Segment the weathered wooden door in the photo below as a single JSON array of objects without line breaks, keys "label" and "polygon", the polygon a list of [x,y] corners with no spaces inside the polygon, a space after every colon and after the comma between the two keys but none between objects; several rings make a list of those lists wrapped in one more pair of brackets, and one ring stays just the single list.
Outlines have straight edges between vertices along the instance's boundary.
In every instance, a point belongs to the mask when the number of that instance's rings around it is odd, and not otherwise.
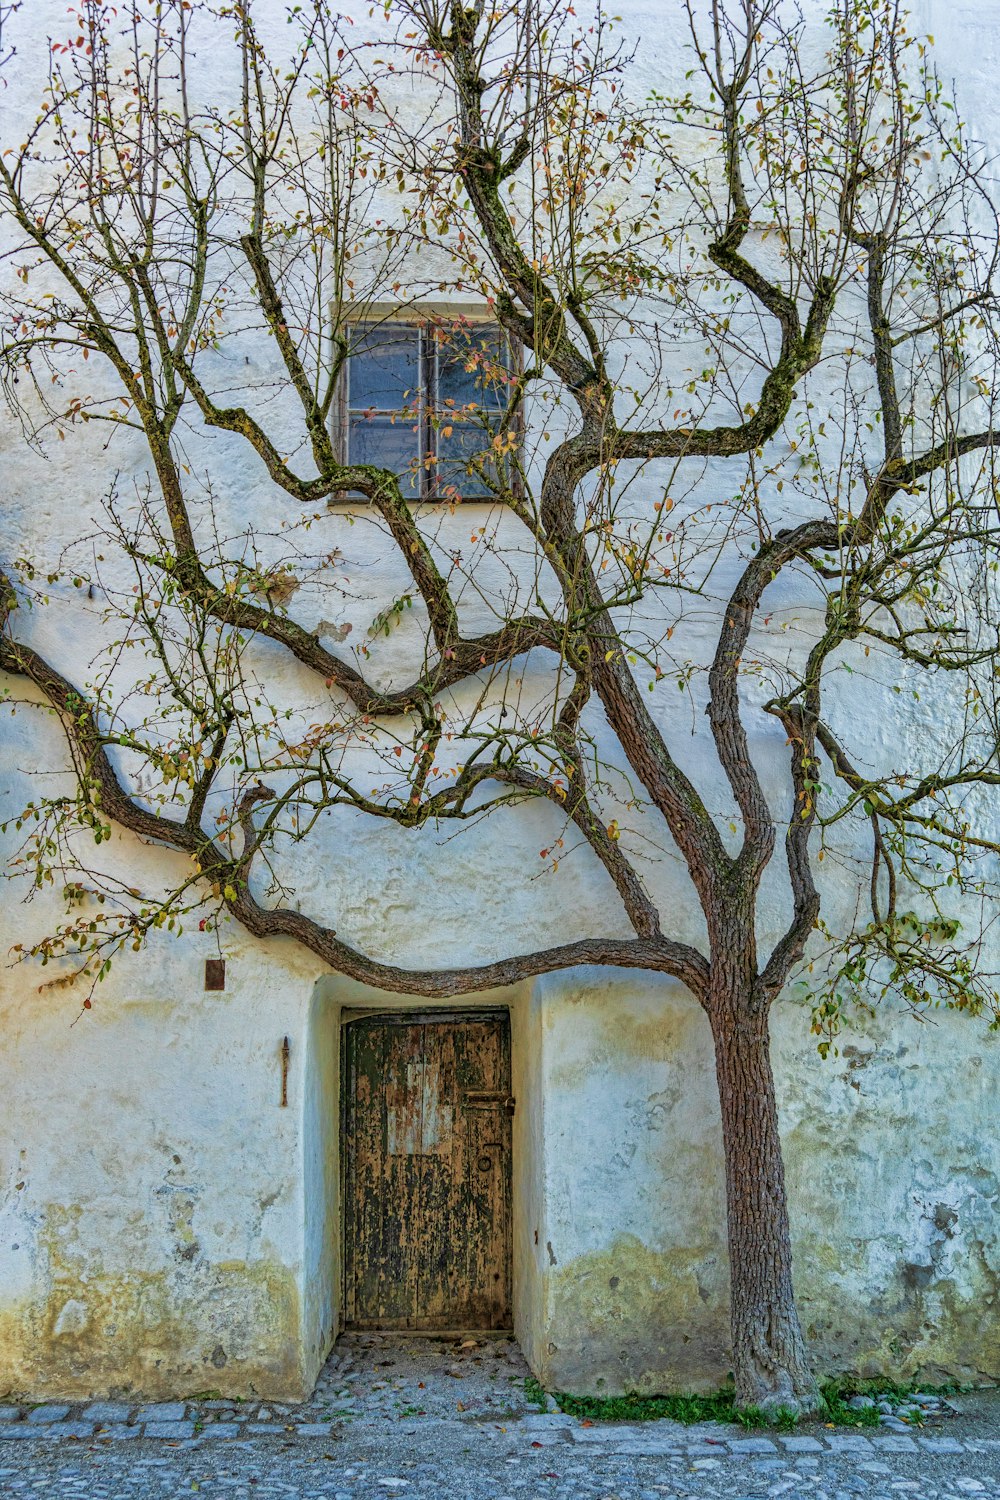
[{"label": "weathered wooden door", "polygon": [[509,1019],[505,1012],[368,1015],[347,1023],[344,1037],[345,1307],[347,1326],[371,1328],[456,1329],[511,1327],[511,1127]]}]

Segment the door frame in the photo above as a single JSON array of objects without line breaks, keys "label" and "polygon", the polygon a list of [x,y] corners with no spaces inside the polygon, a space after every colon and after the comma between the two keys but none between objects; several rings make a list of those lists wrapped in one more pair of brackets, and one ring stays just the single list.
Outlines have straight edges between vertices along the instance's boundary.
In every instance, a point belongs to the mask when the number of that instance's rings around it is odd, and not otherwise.
[{"label": "door frame", "polygon": [[[347,1028],[353,1022],[376,1017],[384,1024],[398,1026],[464,1020],[475,1017],[500,1020],[506,1028],[507,1052],[511,1089],[514,1083],[513,1028],[510,1006],[490,1004],[460,1006],[449,1004],[438,1007],[423,1005],[403,1008],[372,1006],[341,1007],[339,1018],[340,1043],[339,1052],[339,1251],[340,1270],[339,1285],[338,1333],[348,1328],[346,1316],[348,1294],[347,1191],[351,1152],[348,1129],[349,1095]],[[512,1129],[508,1167],[509,1211],[508,1235],[505,1250],[511,1298],[511,1324],[514,1320],[515,1265],[514,1260],[514,1186],[515,1182],[514,1133]],[[485,1332],[501,1337],[514,1332],[513,1326],[508,1329],[393,1329],[392,1338],[417,1336],[436,1338],[448,1333]]]}]

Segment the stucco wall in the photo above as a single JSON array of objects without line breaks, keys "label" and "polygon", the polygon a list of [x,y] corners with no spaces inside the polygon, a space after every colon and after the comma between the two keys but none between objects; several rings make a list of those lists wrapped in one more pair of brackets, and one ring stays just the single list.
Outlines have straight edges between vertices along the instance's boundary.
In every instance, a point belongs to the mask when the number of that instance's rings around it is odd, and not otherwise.
[{"label": "stucco wall", "polygon": [[[338,1021],[344,1004],[406,1004],[343,986],[290,944],[256,945],[231,926],[221,934],[229,978],[223,995],[203,992],[203,960],[219,952],[215,938],[192,931],[121,958],[85,1014],[74,991],[38,988],[48,976],[36,969],[0,967],[0,1098],[0,1388],[39,1394],[218,1390],[295,1396],[310,1386],[339,1317]],[[707,1027],[690,997],[657,980],[586,973],[544,980],[502,1000],[511,1005],[515,1094],[515,1322],[529,1362],[548,1383],[566,1389],[714,1387],[728,1370],[724,1225],[718,1115]],[[819,1061],[803,1011],[788,1001],[776,1013],[775,1053],[803,1320],[820,1368],[998,1377],[996,1216],[1000,1159],[995,1124],[999,1045],[979,1024],[943,1015],[926,1028],[885,1011],[847,1038],[839,1060]],[[559,819],[534,806],[502,831],[487,822],[456,841],[367,828],[341,815],[324,846],[294,869],[296,898],[367,952],[417,965],[478,961],[571,936],[627,930],[603,872],[567,859],[558,873],[531,880]],[[34,455],[13,422],[0,428],[5,484],[1,549],[51,564],[96,508],[113,472],[141,471],[147,456],[129,433],[110,450],[93,430]],[[916,10],[979,135],[996,137],[995,66],[1000,39],[1000,0],[961,5],[925,0]],[[60,779],[66,753],[50,715],[22,710],[1,722],[0,822]],[[315,548],[344,543],[342,616],[364,624],[399,590],[380,531],[367,520],[346,532],[326,517]],[[17,622],[71,676],[86,680],[102,605],[56,584],[49,608]],[[635,84],[658,84],[681,69],[680,18],[654,0],[623,0],[626,29],[641,42]],[[222,506],[260,521],[273,515],[274,494],[242,450],[219,440],[213,458],[229,480]],[[44,891],[26,906],[12,885],[0,910],[0,951],[52,929],[61,911]],[[929,709],[898,705],[888,717],[875,687],[867,688],[873,752],[933,728]],[[686,885],[667,859],[647,874],[677,936],[697,942],[701,926]],[[116,837],[106,855],[117,870],[151,879],[163,856]],[[62,0],[31,0],[33,36],[64,24]],[[782,739],[755,725],[753,743],[777,778]],[[776,930],[787,899],[776,866],[762,920]],[[27,108],[32,68],[23,69],[0,104]],[[292,1043],[288,1108],[279,1107],[281,1039]],[[407,623],[391,646],[419,657],[418,630]],[[702,741],[693,733],[680,756],[704,773]],[[286,668],[282,690],[306,699],[304,680]],[[676,716],[676,694],[651,701],[665,722]],[[824,891],[832,909],[853,899],[848,884]],[[465,506],[455,536],[481,523],[479,510]]]},{"label": "stucco wall", "polygon": [[276,1395],[303,1388],[316,1340],[305,1321],[316,1293],[303,1232],[303,1052],[298,1044],[292,1060],[289,1108],[279,1108],[279,1048],[285,1032],[301,1043],[309,986],[295,966],[247,956],[245,982],[226,995],[201,995],[196,957],[137,965],[109,1000],[74,1027],[68,1009],[58,1013],[47,996],[6,983],[2,1009],[4,1122],[0,1169],[0,1389],[75,1394],[128,1389],[156,1394],[213,1389],[236,1394],[251,1388]]},{"label": "stucco wall", "polygon": [[[924,1026],[886,1012],[847,1038],[839,1059],[819,1060],[801,1008],[786,1002],[775,1011],[773,1052],[792,1211],[797,1294],[808,1345],[819,1370],[974,1380],[1000,1376],[1000,1147],[994,1126],[1000,1039],[959,1021]],[[590,974],[544,980],[543,1069],[546,1103],[545,1336],[536,1358],[544,1380],[556,1389],[596,1392],[716,1388],[729,1371],[724,1185],[718,1106],[707,1021],[684,994],[653,978],[626,981]]]},{"label": "stucco wall", "polygon": [[[338,1036],[343,1008],[399,1008],[409,1002],[308,972],[289,957],[249,950],[230,958],[227,994],[201,995],[196,964],[161,965],[156,991],[124,989],[78,1023],[22,995],[3,1012],[7,1099],[0,1225],[0,1388],[39,1395],[122,1391],[298,1394],[309,1388],[338,1324],[340,1289]],[[708,1028],[693,1001],[657,980],[582,973],[479,999],[510,1006],[516,1112],[514,1142],[515,1324],[530,1364],[550,1387],[580,1391],[714,1389],[729,1370],[722,1158]],[[819,1061],[798,1008],[788,1003],[777,1011],[774,1050],[793,1215],[797,1290],[807,1337],[819,1370],[983,1379],[1000,1377],[998,1326],[1000,1151],[994,1126],[998,1041],[965,1024],[924,1027],[888,1016],[850,1037],[839,1060]],[[289,1107],[280,1109],[280,1045],[290,1036]]]}]

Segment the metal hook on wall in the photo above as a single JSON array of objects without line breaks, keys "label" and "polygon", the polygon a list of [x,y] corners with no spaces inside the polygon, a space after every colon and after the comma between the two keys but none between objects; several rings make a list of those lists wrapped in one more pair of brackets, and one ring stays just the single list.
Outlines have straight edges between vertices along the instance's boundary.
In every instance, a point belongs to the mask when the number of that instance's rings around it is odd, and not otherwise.
[{"label": "metal hook on wall", "polygon": [[282,1040],[280,1052],[281,1058],[281,1088],[280,1107],[288,1107],[288,1074],[290,1055],[290,1041],[287,1035]]}]

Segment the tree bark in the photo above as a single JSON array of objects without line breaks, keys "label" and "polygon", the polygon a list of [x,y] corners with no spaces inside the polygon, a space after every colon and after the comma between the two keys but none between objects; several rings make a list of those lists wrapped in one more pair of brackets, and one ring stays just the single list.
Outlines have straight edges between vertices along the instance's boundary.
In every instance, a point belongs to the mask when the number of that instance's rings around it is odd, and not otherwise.
[{"label": "tree bark", "polygon": [[788,1210],[770,1051],[768,1004],[754,975],[741,981],[729,965],[725,974],[715,976],[706,1005],[714,1040],[726,1172],[733,1362],[737,1405],[772,1411],[782,1407],[804,1414],[819,1408],[820,1391],[810,1368],[794,1299]]}]

